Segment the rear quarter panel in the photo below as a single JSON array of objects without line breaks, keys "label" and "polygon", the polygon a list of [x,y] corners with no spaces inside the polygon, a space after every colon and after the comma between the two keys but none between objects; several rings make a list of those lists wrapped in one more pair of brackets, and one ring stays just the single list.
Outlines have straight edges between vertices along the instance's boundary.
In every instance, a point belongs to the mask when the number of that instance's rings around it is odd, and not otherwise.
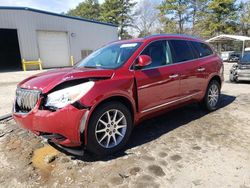
[{"label": "rear quarter panel", "polygon": [[203,96],[204,98],[209,82],[210,84],[211,78],[212,80],[215,76],[219,76],[222,84],[224,80],[223,71],[224,73],[224,68],[223,63],[220,57],[216,54],[215,54],[205,59],[207,60],[201,61],[201,63],[206,69],[206,84],[204,86],[203,91]]}]

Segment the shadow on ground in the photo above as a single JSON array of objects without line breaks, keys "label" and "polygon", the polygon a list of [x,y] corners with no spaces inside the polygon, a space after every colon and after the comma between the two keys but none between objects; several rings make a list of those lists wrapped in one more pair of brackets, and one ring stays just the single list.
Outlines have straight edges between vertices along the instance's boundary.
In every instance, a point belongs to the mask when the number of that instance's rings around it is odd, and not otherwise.
[{"label": "shadow on ground", "polygon": [[246,81],[242,80],[236,82],[232,82],[228,80],[226,81],[225,82],[225,83],[236,84],[250,84],[250,81]]},{"label": "shadow on ground", "polygon": [[[200,108],[199,104],[193,104],[174,110],[152,119],[147,120],[143,122],[133,130],[130,140],[125,150],[138,146],[139,146],[152,141],[169,132],[190,122],[200,118],[207,115],[208,113]],[[79,157],[80,156],[72,156],[72,159],[77,159],[90,162],[101,160],[102,161],[106,161],[125,156],[130,154],[124,152],[126,151],[122,151],[114,155],[103,158],[97,157],[99,156],[94,156],[87,152],[85,152],[83,156]],[[218,110],[227,106],[233,102],[236,98],[236,97],[223,94],[222,93],[220,105]],[[69,153],[53,145],[52,146],[64,153],[69,154]],[[181,113],[181,118],[180,116]]]}]

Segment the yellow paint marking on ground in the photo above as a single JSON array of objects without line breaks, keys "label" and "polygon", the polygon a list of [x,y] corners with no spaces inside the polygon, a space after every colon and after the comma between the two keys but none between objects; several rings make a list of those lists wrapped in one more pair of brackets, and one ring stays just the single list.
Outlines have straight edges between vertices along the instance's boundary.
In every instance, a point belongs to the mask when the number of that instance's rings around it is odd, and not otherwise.
[{"label": "yellow paint marking on ground", "polygon": [[55,149],[52,147],[48,145],[45,146],[34,151],[33,157],[32,158],[32,162],[33,166],[45,172],[49,172],[53,169],[53,165],[50,163],[48,161],[49,158],[52,158],[57,156],[59,152]]}]

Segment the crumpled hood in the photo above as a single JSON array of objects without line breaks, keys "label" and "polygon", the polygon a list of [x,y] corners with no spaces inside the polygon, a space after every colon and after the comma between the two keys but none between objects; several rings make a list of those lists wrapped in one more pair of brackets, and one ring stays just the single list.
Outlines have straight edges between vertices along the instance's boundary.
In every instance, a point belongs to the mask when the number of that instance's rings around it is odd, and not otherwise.
[{"label": "crumpled hood", "polygon": [[42,91],[42,93],[46,93],[48,92],[56,86],[66,81],[73,80],[88,78],[111,78],[114,72],[114,70],[97,69],[81,68],[62,68],[64,69],[60,69],[49,71],[32,76],[24,80],[18,84],[18,87],[29,89],[38,89]]}]

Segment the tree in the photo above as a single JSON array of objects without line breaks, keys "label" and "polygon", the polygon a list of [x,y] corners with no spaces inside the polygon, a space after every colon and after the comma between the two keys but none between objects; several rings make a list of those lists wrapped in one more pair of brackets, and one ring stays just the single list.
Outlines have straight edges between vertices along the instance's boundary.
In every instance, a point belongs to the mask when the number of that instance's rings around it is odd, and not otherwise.
[{"label": "tree", "polygon": [[179,30],[177,25],[178,25],[177,21],[176,21],[172,18],[164,17],[166,16],[159,15],[160,18],[161,28],[158,29],[159,33],[179,33]]},{"label": "tree", "polygon": [[184,24],[188,22],[190,10],[189,9],[190,1],[188,0],[164,0],[158,8],[160,10],[160,14],[162,17],[166,17],[165,20],[166,21],[172,25],[175,23],[177,24],[178,32],[179,33],[184,33]]},{"label": "tree", "polygon": [[132,28],[133,27],[136,31],[138,34],[139,32],[139,37],[143,37],[151,34],[157,32],[157,28],[159,27],[159,21],[158,17],[159,11],[156,9],[157,3],[150,1],[146,0],[142,0],[138,5],[135,11]]},{"label": "tree", "polygon": [[192,28],[191,28],[193,36],[194,35],[200,35],[201,31],[198,25],[198,23],[203,21],[202,19],[202,15],[203,15],[207,8],[207,6],[210,1],[211,0],[190,0],[190,18],[188,18],[192,20],[188,20],[192,23]]},{"label": "tree", "polygon": [[85,0],[85,1],[81,3],[74,9],[69,10],[67,14],[68,15],[72,16],[76,16],[89,19],[98,20],[100,16],[100,6],[98,0]]},{"label": "tree", "polygon": [[132,8],[137,4],[132,2],[131,0],[105,0],[105,1],[101,6],[100,20],[106,22],[116,24],[120,27],[119,28],[118,34],[121,39],[127,38],[128,37],[128,33],[126,30],[126,29],[129,25],[130,27],[132,22],[132,17],[131,12]]},{"label": "tree", "polygon": [[250,2],[246,2],[248,3],[241,3],[240,8],[241,9],[240,14],[241,12],[240,22],[241,34],[244,35],[249,36],[250,34]]},{"label": "tree", "polygon": [[205,37],[208,37],[221,34],[224,33],[228,34],[235,33],[237,28],[237,23],[236,25],[238,8],[236,5],[236,0],[210,0],[212,1],[208,3],[206,11],[202,12],[204,13],[199,16],[201,17],[198,25],[201,29],[202,30],[201,35]]}]

